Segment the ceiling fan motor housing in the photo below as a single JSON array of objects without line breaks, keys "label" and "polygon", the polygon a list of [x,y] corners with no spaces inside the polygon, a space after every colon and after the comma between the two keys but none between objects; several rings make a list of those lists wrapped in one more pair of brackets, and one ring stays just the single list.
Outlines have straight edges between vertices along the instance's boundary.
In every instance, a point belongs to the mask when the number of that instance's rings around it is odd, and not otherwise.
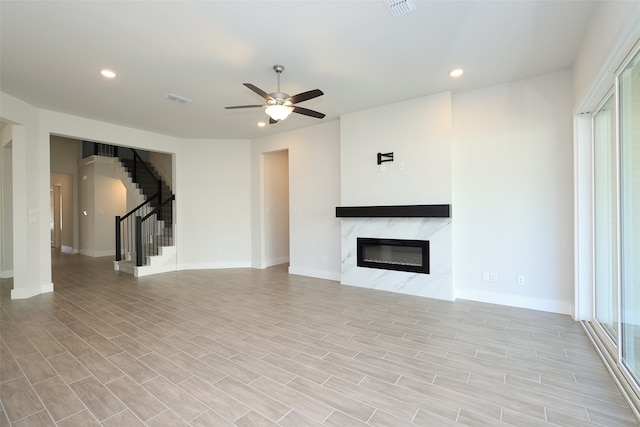
[{"label": "ceiling fan motor housing", "polygon": [[270,94],[272,98],[271,100],[267,100],[267,104],[272,105],[290,105],[292,104],[290,100],[289,101],[290,96],[288,94],[280,92],[275,92]]}]

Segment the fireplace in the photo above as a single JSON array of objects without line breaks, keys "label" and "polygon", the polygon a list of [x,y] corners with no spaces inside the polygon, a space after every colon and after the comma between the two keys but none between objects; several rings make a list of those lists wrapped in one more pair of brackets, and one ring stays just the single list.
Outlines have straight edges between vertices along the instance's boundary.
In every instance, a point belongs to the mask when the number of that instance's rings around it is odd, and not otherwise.
[{"label": "fireplace", "polygon": [[424,240],[391,239],[369,238],[359,238],[357,240],[357,266],[361,267],[429,274],[429,240]]},{"label": "fireplace", "polygon": [[[452,275],[452,212],[451,205],[397,205],[375,206],[349,206],[336,208],[336,216],[341,219],[341,267],[340,284],[453,301],[454,297]],[[364,238],[371,238],[371,240],[358,241]]]}]

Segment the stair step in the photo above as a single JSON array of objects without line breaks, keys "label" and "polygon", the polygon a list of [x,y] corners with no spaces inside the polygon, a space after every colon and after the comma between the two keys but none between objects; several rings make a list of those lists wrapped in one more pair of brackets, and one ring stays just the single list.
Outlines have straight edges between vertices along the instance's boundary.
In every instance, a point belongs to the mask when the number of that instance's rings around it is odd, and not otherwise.
[{"label": "stair step", "polygon": [[164,246],[160,248],[160,254],[147,257],[147,264],[142,266],[136,266],[134,261],[114,261],[114,269],[127,274],[131,274],[138,277],[167,272],[174,271],[177,269],[176,262],[177,259],[175,246]]}]

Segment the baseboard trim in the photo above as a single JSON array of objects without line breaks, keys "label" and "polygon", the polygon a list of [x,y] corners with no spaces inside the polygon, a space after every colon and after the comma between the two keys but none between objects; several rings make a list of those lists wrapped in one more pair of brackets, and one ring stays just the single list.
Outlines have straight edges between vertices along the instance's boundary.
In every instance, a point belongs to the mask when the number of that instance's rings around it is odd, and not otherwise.
[{"label": "baseboard trim", "polygon": [[251,268],[251,263],[247,261],[248,262],[239,261],[241,262],[231,262],[209,263],[204,263],[182,264],[177,264],[177,271],[186,270],[194,270],[217,269],[221,269],[244,268]]},{"label": "baseboard trim", "polygon": [[277,265],[285,264],[290,262],[290,257],[288,256],[284,256],[286,257],[281,257],[272,259],[265,262],[266,267],[269,267]]},{"label": "baseboard trim", "polygon": [[290,266],[288,270],[289,274],[293,274],[298,275],[322,279],[334,281],[340,281],[340,272],[303,268],[292,266]]},{"label": "baseboard trim", "polygon": [[79,254],[92,257],[100,257],[115,256],[115,248],[114,250],[94,251],[81,250],[80,249]]},{"label": "baseboard trim", "polygon": [[54,288],[53,282],[52,283],[44,284],[39,287],[25,289],[23,288],[17,288],[12,289],[11,294],[11,299],[25,299],[42,294],[47,293],[53,292]]},{"label": "baseboard trim", "polygon": [[494,292],[475,290],[455,290],[455,299],[460,299],[514,307],[543,311],[561,314],[572,315],[573,311],[573,304],[561,301],[526,297],[510,294],[505,294]]}]

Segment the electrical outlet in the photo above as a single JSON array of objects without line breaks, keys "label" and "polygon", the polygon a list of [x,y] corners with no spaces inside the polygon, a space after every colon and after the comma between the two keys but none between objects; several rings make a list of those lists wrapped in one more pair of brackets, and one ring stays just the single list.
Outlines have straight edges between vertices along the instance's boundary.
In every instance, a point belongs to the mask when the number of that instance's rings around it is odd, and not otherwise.
[{"label": "electrical outlet", "polygon": [[488,272],[483,272],[482,275],[482,280],[485,281],[489,281],[490,279],[490,273]]},{"label": "electrical outlet", "polygon": [[518,275],[517,278],[517,284],[520,285],[524,285],[525,283],[525,277],[522,275]]},{"label": "electrical outlet", "polygon": [[490,276],[490,281],[493,282],[498,282],[498,277],[497,273],[491,273]]}]

